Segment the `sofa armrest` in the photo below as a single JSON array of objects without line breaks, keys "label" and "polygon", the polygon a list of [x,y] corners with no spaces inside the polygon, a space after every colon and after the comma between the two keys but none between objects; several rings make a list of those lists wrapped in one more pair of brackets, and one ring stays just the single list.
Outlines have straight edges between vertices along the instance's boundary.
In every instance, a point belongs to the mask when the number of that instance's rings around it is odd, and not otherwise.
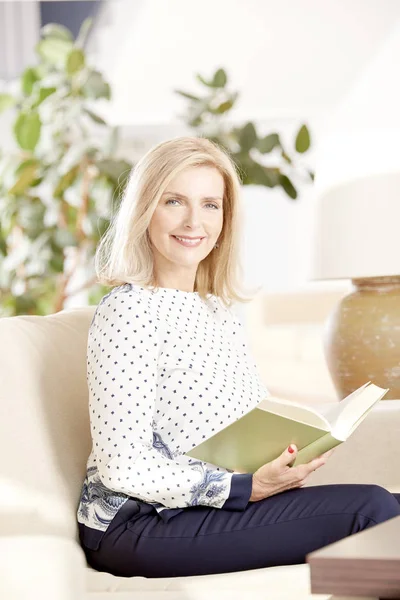
[{"label": "sofa armrest", "polygon": [[[400,493],[399,443],[400,437],[400,400],[381,400],[371,411],[346,442],[337,447],[325,465],[310,475],[307,480],[307,485],[318,485],[338,483],[360,483],[377,484],[387,489],[393,493]],[[320,410],[324,410],[329,406],[325,403]]]},{"label": "sofa armrest", "polygon": [[0,535],[0,597],[9,600],[23,600],[28,598],[46,600],[82,600],[86,597],[85,590],[86,561],[83,551],[75,541],[61,537],[40,535],[20,535],[6,536]]}]

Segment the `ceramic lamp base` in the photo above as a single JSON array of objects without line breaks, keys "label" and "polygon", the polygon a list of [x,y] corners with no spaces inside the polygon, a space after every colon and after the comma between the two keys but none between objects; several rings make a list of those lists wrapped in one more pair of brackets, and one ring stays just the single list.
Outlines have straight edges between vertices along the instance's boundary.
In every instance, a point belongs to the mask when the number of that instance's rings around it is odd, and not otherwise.
[{"label": "ceramic lamp base", "polygon": [[324,349],[329,370],[339,396],[342,399],[368,381],[384,388],[390,388],[383,400],[400,399],[400,276],[358,279],[352,279],[355,290],[343,299],[328,319],[324,333]]}]

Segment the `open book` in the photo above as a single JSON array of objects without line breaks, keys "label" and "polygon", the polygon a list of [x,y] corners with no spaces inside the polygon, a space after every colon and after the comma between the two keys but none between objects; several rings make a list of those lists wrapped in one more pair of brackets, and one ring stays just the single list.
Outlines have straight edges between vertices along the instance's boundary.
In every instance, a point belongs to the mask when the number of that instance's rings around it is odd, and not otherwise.
[{"label": "open book", "polygon": [[253,473],[264,464],[277,458],[291,442],[297,445],[298,451],[295,461],[289,466],[295,466],[306,463],[347,440],[364,419],[372,408],[389,391],[368,382],[336,404],[317,410],[313,407],[290,401],[269,397],[259,402],[257,406],[229,425],[186,453],[186,455],[227,469]]}]

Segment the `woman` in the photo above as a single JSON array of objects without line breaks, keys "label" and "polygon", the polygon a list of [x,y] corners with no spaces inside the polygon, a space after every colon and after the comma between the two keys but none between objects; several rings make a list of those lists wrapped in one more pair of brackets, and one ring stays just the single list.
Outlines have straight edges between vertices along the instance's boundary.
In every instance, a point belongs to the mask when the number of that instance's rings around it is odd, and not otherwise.
[{"label": "woman", "polygon": [[237,290],[240,182],[230,157],[207,139],[182,137],[157,145],[136,165],[119,208],[96,252],[96,269],[99,281],[113,288],[98,305],[89,331],[87,361],[91,431],[93,442],[78,512],[80,539],[91,567],[119,576],[172,577],[226,572],[305,562],[306,553],[400,514],[398,498],[377,485],[338,485],[302,487],[310,473],[325,464],[330,452],[306,464],[289,468],[298,450],[292,446],[253,474],[233,472],[186,456],[186,452],[257,405],[268,393],[248,350],[242,325],[232,308],[232,301],[249,301]]}]

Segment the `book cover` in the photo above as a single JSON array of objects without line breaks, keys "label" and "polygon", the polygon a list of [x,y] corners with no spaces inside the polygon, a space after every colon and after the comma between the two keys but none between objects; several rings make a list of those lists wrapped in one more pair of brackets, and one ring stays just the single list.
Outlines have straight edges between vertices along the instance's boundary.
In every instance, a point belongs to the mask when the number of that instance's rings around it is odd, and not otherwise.
[{"label": "book cover", "polygon": [[291,467],[306,463],[345,441],[364,419],[373,406],[389,391],[368,382],[340,402],[324,412],[323,408],[317,411],[314,407],[270,397],[263,400],[253,409],[200,444],[186,453],[186,455],[227,469],[253,473],[264,464],[277,458],[290,443],[295,443],[299,451]]}]

